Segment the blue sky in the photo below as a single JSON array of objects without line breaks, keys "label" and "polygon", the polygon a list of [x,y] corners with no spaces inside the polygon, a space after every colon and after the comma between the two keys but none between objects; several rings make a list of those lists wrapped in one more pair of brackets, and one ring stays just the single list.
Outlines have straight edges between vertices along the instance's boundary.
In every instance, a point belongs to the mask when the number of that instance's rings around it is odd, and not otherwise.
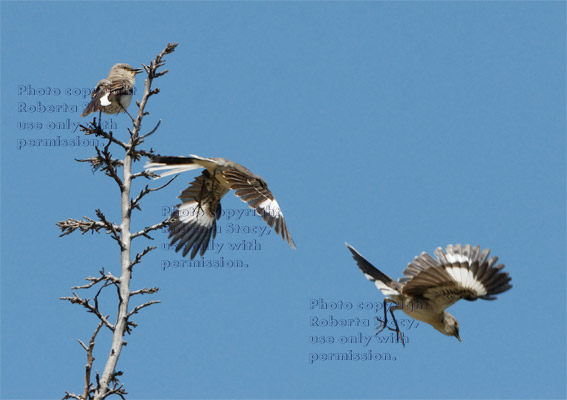
[{"label": "blue sky", "polygon": [[[207,259],[243,260],[247,268],[162,268],[164,261],[182,258],[163,249],[167,234],[155,234],[157,249],[134,270],[133,288],[160,286],[159,304],[144,310],[133,320],[139,325],[129,337],[118,364],[131,399],[242,398],[564,398],[566,394],[566,228],[565,88],[566,7],[564,2],[26,2],[1,3],[2,46],[1,77],[1,395],[3,399],[61,398],[65,390],[82,393],[85,356],[76,339],[89,340],[97,318],[59,299],[103,267],[118,276],[118,247],[106,235],[76,234],[59,239],[55,222],[68,218],[94,217],[96,207],[115,220],[119,217],[119,193],[111,180],[73,159],[92,156],[92,146],[31,146],[40,138],[76,139],[73,129],[86,102],[81,90],[93,88],[114,63],[146,64],[171,41],[181,44],[167,59],[168,74],[156,82],[162,92],[149,101],[146,132],[161,118],[161,128],[146,144],[162,154],[224,157],[242,164],[265,179],[278,200],[298,249],[294,252],[280,237],[230,233],[230,227],[266,226],[255,217],[221,218],[218,241],[226,246],[218,255],[207,253]],[[362,276],[343,243],[347,241],[394,279],[417,254],[451,243],[469,243],[491,248],[511,274],[514,288],[495,301],[459,302],[449,310],[460,321],[462,344],[426,325],[407,325],[408,346],[371,340],[368,345],[339,341],[374,336],[374,305],[384,297]],[[189,172],[147,200],[134,216],[133,229],[158,222],[196,174]],[[396,359],[367,361],[322,361],[321,353],[371,352]],[[97,339],[95,369],[102,371],[108,352],[110,334],[103,330]],[[371,326],[330,327],[312,325],[313,320],[360,319]],[[106,116],[118,137],[126,138],[127,115]],[[247,207],[231,193],[222,201],[226,212]],[[67,106],[67,112],[27,112],[40,104]],[[243,240],[261,244],[258,251],[229,250]],[[117,307],[112,292],[102,304],[110,315]],[[335,343],[311,343],[321,337],[333,337]],[[143,76],[138,78],[136,99],[143,89]],[[353,309],[335,309],[349,303]]]}]

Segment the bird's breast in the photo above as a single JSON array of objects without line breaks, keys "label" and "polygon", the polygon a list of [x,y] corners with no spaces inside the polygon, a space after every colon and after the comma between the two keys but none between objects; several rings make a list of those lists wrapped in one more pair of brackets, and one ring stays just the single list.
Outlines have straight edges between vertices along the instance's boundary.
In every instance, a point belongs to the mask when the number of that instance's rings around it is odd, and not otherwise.
[{"label": "bird's breast", "polygon": [[438,312],[435,310],[433,310],[429,303],[425,302],[425,301],[413,298],[407,298],[403,303],[399,305],[401,310],[407,315],[417,320],[428,323],[431,323],[432,320],[438,319]]},{"label": "bird's breast", "polygon": [[132,94],[124,94],[119,97],[119,100],[123,108],[126,109],[128,108],[131,102],[132,98]]}]

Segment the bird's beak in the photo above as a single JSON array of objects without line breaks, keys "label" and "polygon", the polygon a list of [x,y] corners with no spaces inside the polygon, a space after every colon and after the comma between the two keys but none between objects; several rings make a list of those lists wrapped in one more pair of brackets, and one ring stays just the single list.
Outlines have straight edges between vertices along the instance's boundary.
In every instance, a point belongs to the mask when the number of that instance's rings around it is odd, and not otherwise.
[{"label": "bird's beak", "polygon": [[131,70],[136,74],[140,73],[144,70],[143,69],[138,68]]},{"label": "bird's beak", "polygon": [[458,331],[454,336],[461,342],[462,342],[461,338],[460,337]]}]

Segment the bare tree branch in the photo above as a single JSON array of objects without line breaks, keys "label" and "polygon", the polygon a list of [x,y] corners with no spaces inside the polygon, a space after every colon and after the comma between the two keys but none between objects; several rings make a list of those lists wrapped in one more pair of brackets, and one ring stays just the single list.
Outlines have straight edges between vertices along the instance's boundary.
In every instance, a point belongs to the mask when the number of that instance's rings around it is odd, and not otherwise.
[{"label": "bare tree branch", "polygon": [[142,177],[149,179],[153,178],[153,175],[157,175],[143,170],[142,171],[132,174],[132,180]]},{"label": "bare tree branch", "polygon": [[110,323],[106,317],[101,314],[97,307],[90,304],[88,299],[84,299],[80,297],[74,292],[73,293],[74,297],[61,297],[60,300],[65,300],[70,302],[73,304],[77,304],[81,305],[86,308],[88,312],[95,314],[110,330],[115,331],[115,326],[111,323]]},{"label": "bare tree branch", "polygon": [[82,221],[70,218],[64,221],[59,221],[56,225],[61,229],[63,233],[59,235],[60,237],[68,235],[78,229],[84,234],[90,231],[93,233],[96,232],[98,233],[100,229],[104,229],[107,227],[101,222],[95,221],[87,217],[82,217],[86,220]]},{"label": "bare tree branch", "polygon": [[157,248],[154,246],[147,246],[141,253],[137,253],[135,257],[135,260],[130,263],[129,269],[132,270],[133,266],[141,262],[141,259],[148,253]]},{"label": "bare tree branch", "polygon": [[93,277],[88,277],[84,279],[91,282],[91,283],[80,286],[75,286],[71,288],[72,290],[81,289],[87,289],[100,282],[103,280],[111,281],[109,282],[116,284],[120,283],[119,278],[118,278],[114,276],[109,272],[108,274],[104,273],[104,268],[98,272],[102,275],[101,276],[97,278]]},{"label": "bare tree branch", "polygon": [[95,330],[93,335],[90,340],[88,348],[79,340],[80,343],[87,352],[87,364],[85,368],[86,369],[85,374],[85,386],[83,395],[83,399],[90,399],[92,391],[91,376],[92,365],[95,359],[92,355],[95,343],[95,339],[103,324],[102,320]]},{"label": "bare tree branch", "polygon": [[138,102],[139,110],[137,118],[133,125],[137,135],[140,127],[142,119],[145,114],[144,112],[147,102],[152,95],[159,93],[159,89],[152,90],[151,86],[153,79],[163,75],[169,71],[166,70],[157,74],[156,70],[166,63],[161,59],[166,55],[172,53],[179,43],[168,43],[165,49],[151,62],[149,66],[142,64],[148,75],[146,82],[144,94],[142,100],[139,104]]},{"label": "bare tree branch", "polygon": [[70,393],[67,391],[65,391],[65,395],[66,394],[62,399],[63,400],[69,399],[84,400],[82,397],[74,393]]},{"label": "bare tree branch", "polygon": [[154,192],[162,189],[169,185],[173,180],[177,178],[178,175],[176,175],[168,181],[168,182],[161,186],[156,188],[149,188],[149,185],[146,185],[144,189],[141,191],[135,199],[131,201],[130,208],[130,214],[133,209],[137,209],[140,210],[139,204],[141,199],[146,195],[152,192]]},{"label": "bare tree branch", "polygon": [[[104,165],[101,169],[108,176],[112,177],[115,181],[122,192],[124,189],[124,183],[118,175],[116,167],[116,161],[112,156],[109,150],[109,147],[112,141],[109,141],[102,151],[97,147],[95,147],[96,152],[99,159],[103,160]],[[120,160],[120,165],[124,167],[124,162]]]},{"label": "bare tree branch", "polygon": [[[96,157],[91,157],[84,159],[74,159],[78,162],[86,162],[90,163],[92,168],[93,172],[97,171],[103,167],[105,166],[105,159],[97,155]],[[122,165],[122,160],[115,159],[114,161],[113,159],[112,165],[114,168],[121,167]]]},{"label": "bare tree branch", "polygon": [[151,294],[155,293],[159,291],[159,289],[158,287],[154,287],[152,288],[145,288],[134,291],[133,290],[130,294],[131,297],[135,295],[144,294]]},{"label": "bare tree branch", "polygon": [[59,221],[56,225],[60,228],[63,233],[59,235],[60,237],[68,235],[78,229],[84,234],[90,231],[91,233],[98,232],[102,229],[106,230],[106,233],[110,234],[115,241],[122,247],[122,244],[119,232],[121,231],[121,227],[108,221],[100,209],[96,209],[95,212],[101,221],[95,221],[87,217],[82,221],[70,218],[64,221]]},{"label": "bare tree branch", "polygon": [[122,230],[122,228],[121,227],[108,221],[105,216],[100,209],[96,209],[95,212],[100,220],[104,225],[107,230],[111,235],[118,243],[121,248],[122,249],[124,245],[123,244],[121,237],[118,232]]},{"label": "bare tree branch", "polygon": [[150,232],[161,229],[171,224],[171,218],[169,218],[165,220],[151,226],[144,228],[144,229],[133,234],[132,235],[131,237],[134,238],[141,236],[145,237],[151,240],[153,240],[153,238],[148,235],[149,233]]},{"label": "bare tree branch", "polygon": [[135,307],[132,311],[128,313],[127,317],[129,318],[134,314],[138,313],[140,310],[153,304],[156,304],[162,302],[159,300],[151,300],[153,301],[149,301],[141,305]]},{"label": "bare tree branch", "polygon": [[161,123],[161,118],[156,125],[151,131],[146,134],[138,136],[140,141],[137,143],[143,143],[143,139],[147,138],[148,137],[156,132]]},{"label": "bare tree branch", "polygon": [[119,396],[121,399],[125,400],[124,396],[128,394],[125,390],[123,386],[123,384],[119,384],[117,377],[122,375],[121,371],[118,373],[114,374],[113,379],[112,377],[113,388],[108,391],[104,396],[103,398],[109,397],[110,396],[114,394]]},{"label": "bare tree branch", "polygon": [[79,344],[86,350],[84,351],[88,351],[88,347],[84,344],[85,343],[81,341],[83,340],[78,339]]},{"label": "bare tree branch", "polygon": [[89,135],[93,134],[96,136],[100,136],[118,145],[127,151],[128,147],[128,144],[117,139],[113,137],[112,132],[106,132],[100,127],[96,121],[96,118],[93,118],[93,120],[90,124],[90,126],[78,125],[84,133],[85,131],[85,135]]},{"label": "bare tree branch", "polygon": [[149,151],[141,150],[141,148],[138,152],[140,156],[149,157],[151,157],[153,155],[154,151],[155,150],[151,149]]}]

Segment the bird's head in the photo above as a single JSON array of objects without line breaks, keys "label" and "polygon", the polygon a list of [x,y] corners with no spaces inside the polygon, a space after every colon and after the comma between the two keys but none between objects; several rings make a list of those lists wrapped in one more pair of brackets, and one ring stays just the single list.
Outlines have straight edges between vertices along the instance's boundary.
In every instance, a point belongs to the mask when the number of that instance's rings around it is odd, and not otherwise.
[{"label": "bird's head", "polygon": [[450,336],[455,336],[461,343],[462,341],[459,335],[459,326],[458,322],[452,315],[447,312],[444,312],[443,319],[440,331],[444,334]]},{"label": "bird's head", "polygon": [[446,311],[440,316],[442,317],[438,320],[430,324],[440,332],[445,335],[450,336],[454,336],[462,342],[461,338],[459,335],[459,324],[456,319]]},{"label": "bird's head", "polygon": [[142,72],[143,70],[139,68],[134,68],[128,64],[124,63],[119,63],[114,65],[111,69],[111,74],[116,74],[118,75],[134,77],[137,74]]}]

